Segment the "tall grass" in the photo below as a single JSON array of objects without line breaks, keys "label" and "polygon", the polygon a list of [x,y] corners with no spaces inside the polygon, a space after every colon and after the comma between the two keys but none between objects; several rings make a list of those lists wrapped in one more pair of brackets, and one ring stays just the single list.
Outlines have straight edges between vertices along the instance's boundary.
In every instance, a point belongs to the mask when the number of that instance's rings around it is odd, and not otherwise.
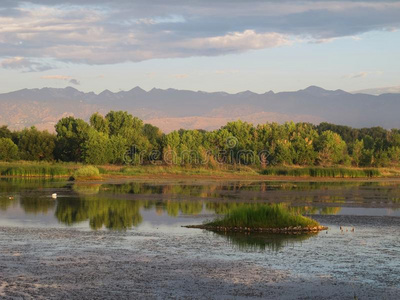
[{"label": "tall grass", "polygon": [[319,226],[319,222],[303,216],[288,208],[281,204],[275,204],[273,205],[243,206],[235,208],[222,218],[206,224],[210,226],[238,227],[263,228],[283,228],[292,226],[311,227]]},{"label": "tall grass", "polygon": [[265,175],[278,176],[308,177],[322,177],[345,178],[356,178],[377,177],[382,176],[378,169],[355,169],[334,167],[328,168],[317,167],[295,168],[277,168],[273,167],[271,168],[267,168],[261,171],[261,174]]},{"label": "tall grass", "polygon": [[57,177],[68,176],[72,173],[71,169],[61,166],[49,164],[12,164],[14,165],[6,164],[2,164],[0,167],[0,176],[7,176],[30,177]]},{"label": "tall grass", "polygon": [[229,169],[212,169],[205,167],[178,166],[173,166],[163,165],[161,166],[148,165],[144,166],[130,166],[121,168],[119,171],[114,171],[110,174],[116,174],[128,176],[142,175],[161,174],[191,175],[221,175],[221,176],[229,174],[248,175],[260,175],[257,171],[249,167],[236,167]]}]

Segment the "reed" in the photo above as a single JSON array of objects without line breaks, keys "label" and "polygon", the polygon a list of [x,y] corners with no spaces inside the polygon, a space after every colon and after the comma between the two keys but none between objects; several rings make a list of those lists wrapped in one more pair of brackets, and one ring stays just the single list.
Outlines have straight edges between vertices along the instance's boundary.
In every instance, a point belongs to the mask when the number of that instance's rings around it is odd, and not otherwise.
[{"label": "reed", "polygon": [[271,168],[267,168],[261,171],[261,174],[265,175],[276,176],[281,176],[304,177],[320,177],[343,178],[361,178],[380,177],[381,175],[378,169],[358,169],[344,168],[334,167],[328,168],[316,167],[294,168],[285,168],[273,167]]},{"label": "reed", "polygon": [[56,177],[71,176],[72,170],[66,167],[50,164],[41,164],[4,164],[0,165],[0,176],[21,177]]}]

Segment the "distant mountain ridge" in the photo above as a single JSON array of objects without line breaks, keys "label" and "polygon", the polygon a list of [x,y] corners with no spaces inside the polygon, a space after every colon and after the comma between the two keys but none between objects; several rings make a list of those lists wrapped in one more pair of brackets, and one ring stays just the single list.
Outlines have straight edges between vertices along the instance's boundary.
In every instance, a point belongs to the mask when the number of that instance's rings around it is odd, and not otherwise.
[{"label": "distant mountain ridge", "polygon": [[209,130],[218,128],[231,120],[241,119],[255,124],[269,122],[301,121],[315,123],[319,123],[323,121],[355,127],[364,127],[381,126],[385,128],[400,128],[400,94],[383,94],[378,96],[359,93],[355,94],[346,92],[342,90],[326,90],[316,86],[311,86],[305,89],[297,91],[275,93],[271,91],[262,94],[246,91],[235,94],[231,94],[223,92],[209,92],[168,89],[164,90],[155,88],[149,91],[136,87],[128,91],[113,92],[106,90],[98,94],[92,92],[86,93],[71,87],[61,88],[24,89],[8,93],[0,94],[0,125],[7,125],[11,128],[21,128],[34,125],[40,128],[52,131],[56,122],[61,118],[70,115],[88,120],[92,113],[97,112],[104,114],[111,110],[125,110],[142,119],[159,127],[166,132],[180,128]]}]

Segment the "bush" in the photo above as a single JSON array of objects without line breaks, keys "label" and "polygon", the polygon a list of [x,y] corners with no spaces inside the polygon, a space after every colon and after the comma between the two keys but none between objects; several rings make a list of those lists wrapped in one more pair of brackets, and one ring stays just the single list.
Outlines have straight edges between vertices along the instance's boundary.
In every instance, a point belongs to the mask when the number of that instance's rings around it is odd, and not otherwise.
[{"label": "bush", "polygon": [[78,169],[74,172],[73,177],[75,180],[82,179],[99,178],[100,176],[100,172],[98,168],[93,166],[86,166]]}]

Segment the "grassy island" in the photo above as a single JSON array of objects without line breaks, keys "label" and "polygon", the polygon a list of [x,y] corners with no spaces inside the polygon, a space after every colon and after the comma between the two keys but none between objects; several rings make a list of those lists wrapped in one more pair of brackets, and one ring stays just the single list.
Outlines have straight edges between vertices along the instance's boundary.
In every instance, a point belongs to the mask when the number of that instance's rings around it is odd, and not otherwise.
[{"label": "grassy island", "polygon": [[322,226],[316,221],[310,218],[305,217],[293,211],[281,204],[276,204],[272,205],[264,205],[239,207],[230,211],[229,213],[222,218],[200,225],[186,226],[189,228],[197,228],[220,231],[262,231],[276,233],[313,232],[327,229],[327,227]]}]

